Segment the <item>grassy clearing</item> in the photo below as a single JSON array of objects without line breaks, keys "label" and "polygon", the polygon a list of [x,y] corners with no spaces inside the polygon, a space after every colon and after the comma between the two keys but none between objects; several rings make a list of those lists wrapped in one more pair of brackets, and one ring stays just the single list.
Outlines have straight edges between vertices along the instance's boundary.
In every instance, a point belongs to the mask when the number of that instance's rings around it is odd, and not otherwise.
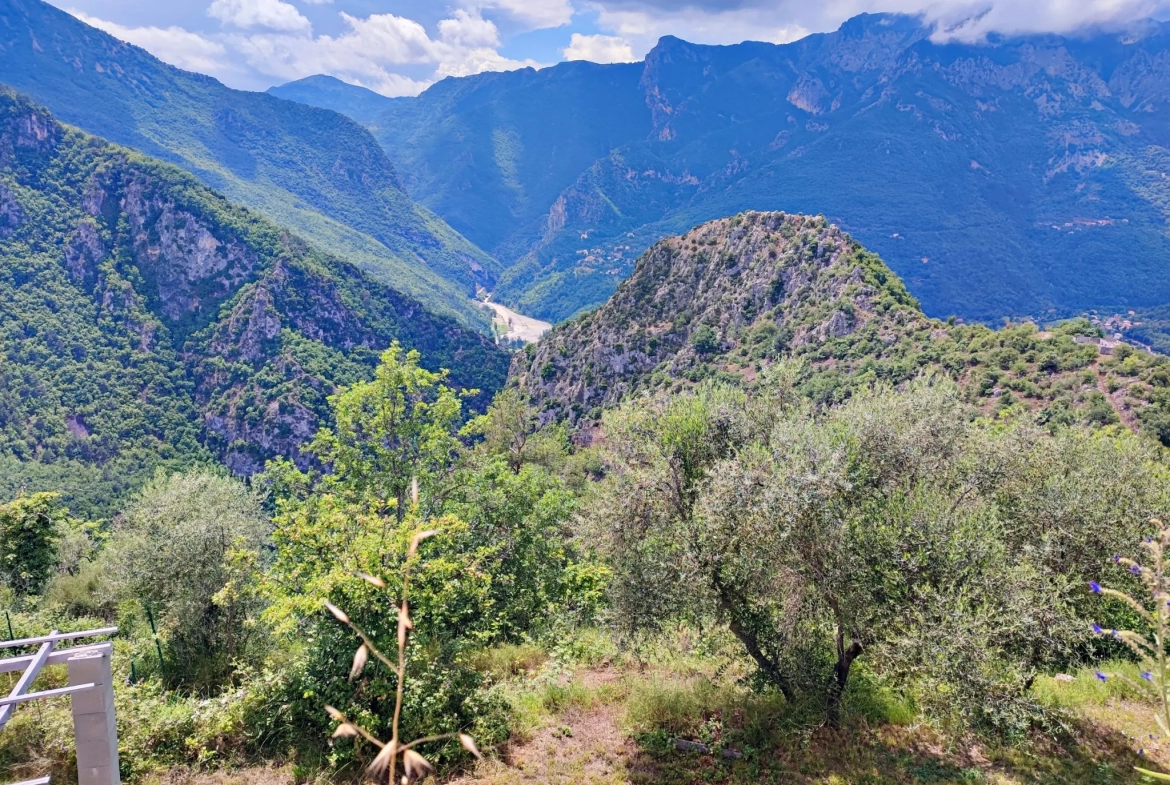
[{"label": "grassy clearing", "polygon": [[[1101,785],[1142,782],[1133,765],[1170,770],[1170,745],[1158,745],[1152,710],[1121,677],[1138,678],[1131,663],[1110,663],[1101,669],[1115,676],[1102,683],[1090,669],[1068,676],[1039,678],[1033,688],[1036,699],[1051,710],[1052,727],[1015,743],[998,744],[972,739],[953,740],[917,719],[913,706],[864,673],[849,691],[843,727],[833,730],[816,721],[814,708],[789,705],[779,695],[755,692],[739,683],[746,666],[718,647],[681,649],[678,640],[657,647],[654,658],[626,655],[584,665],[548,667],[536,676],[520,676],[500,683],[516,711],[517,733],[495,759],[452,781],[452,785],[515,785],[519,783],[573,783],[637,785],[796,783],[811,785],[897,785],[981,783],[1004,785],[1083,783]],[[709,753],[677,750],[678,738],[703,744]]]}]

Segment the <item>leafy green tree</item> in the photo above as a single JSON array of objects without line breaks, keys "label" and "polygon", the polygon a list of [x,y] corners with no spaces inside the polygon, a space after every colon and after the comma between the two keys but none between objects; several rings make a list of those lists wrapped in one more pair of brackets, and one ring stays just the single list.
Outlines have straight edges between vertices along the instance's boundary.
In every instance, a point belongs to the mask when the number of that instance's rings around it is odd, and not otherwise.
[{"label": "leafy green tree", "polygon": [[719,347],[719,341],[718,336],[715,331],[711,326],[704,324],[699,327],[692,336],[691,341],[697,353],[704,355],[713,353],[717,351]]},{"label": "leafy green tree", "polygon": [[0,505],[0,585],[12,590],[16,596],[37,594],[55,571],[57,559],[57,546],[68,516],[58,494],[38,493]]},{"label": "leafy green tree", "polygon": [[[352,642],[321,609],[325,600],[342,609],[378,649],[393,648],[397,626],[393,609],[362,575],[375,575],[392,592],[398,592],[404,554],[417,530],[433,531],[426,544],[427,558],[414,567],[410,580],[411,612],[415,626],[405,653],[411,677],[404,688],[402,733],[417,736],[456,728],[473,731],[482,740],[503,740],[502,706],[481,688],[483,678],[468,665],[469,655],[485,647],[547,634],[561,618],[580,619],[594,614],[607,576],[606,568],[578,554],[569,531],[578,502],[561,474],[568,446],[562,430],[540,431],[523,399],[506,394],[464,431],[467,436],[482,436],[473,449],[456,449],[452,427],[459,400],[433,376],[417,370],[414,359],[388,352],[379,381],[336,395],[337,433],[319,435],[318,444],[345,450],[345,463],[324,459],[325,475],[316,477],[285,462],[270,464],[268,479],[275,497],[274,560],[263,581],[270,604],[265,616],[278,635],[296,640],[302,663],[289,694],[315,697],[311,702],[291,697],[295,721],[314,728],[320,721],[316,702],[321,698],[371,727],[389,722],[393,705],[380,697],[397,693],[396,674],[377,669],[364,671],[357,690],[344,681],[353,651]],[[385,400],[407,413],[384,417],[376,402]],[[409,453],[416,432],[435,449]],[[401,477],[394,494],[384,487]],[[343,473],[343,465],[356,473],[356,479]]]},{"label": "leafy green tree", "polygon": [[419,482],[426,497],[430,499],[450,467],[459,446],[456,433],[462,410],[459,393],[444,384],[446,372],[430,372],[419,366],[420,355],[415,349],[405,353],[397,342],[383,354],[373,381],[357,383],[331,398],[334,428],[321,430],[308,448],[329,468],[329,486],[353,501],[360,499],[372,505],[379,515],[394,514],[401,524],[407,511],[406,501],[413,482]]},{"label": "leafy green tree", "polygon": [[256,653],[263,638],[255,622],[262,607],[252,588],[268,541],[270,524],[254,494],[237,480],[206,472],[168,475],[159,474],[140,492],[116,523],[107,554],[118,597],[148,604],[158,619],[171,651],[167,677],[202,688],[219,685],[239,658]]},{"label": "leafy green tree", "polygon": [[518,390],[508,389],[498,393],[485,413],[469,421],[460,432],[464,437],[480,437],[475,451],[479,455],[504,457],[513,472],[519,473],[526,464],[537,464],[553,470],[563,464],[569,453],[569,438],[563,426],[555,425],[540,428],[538,415]]},{"label": "leafy green tree", "polygon": [[[920,706],[938,718],[1017,731],[1029,715],[1025,686],[1039,667],[1084,652],[1088,626],[1075,591],[1085,563],[1103,564],[1114,539],[1091,534],[1158,501],[1164,480],[1136,439],[1071,434],[1055,438],[1033,427],[989,426],[971,419],[953,384],[925,378],[901,392],[882,387],[859,392],[838,408],[818,412],[784,397],[750,397],[737,390],[708,386],[671,397],[629,403],[604,419],[608,475],[589,512],[614,572],[612,595],[619,624],[629,632],[653,631],[675,621],[724,622],[756,663],[760,676],[790,698],[817,695],[835,722],[857,658],[914,694]],[[1109,462],[1132,473],[1120,478],[1105,471]]]}]

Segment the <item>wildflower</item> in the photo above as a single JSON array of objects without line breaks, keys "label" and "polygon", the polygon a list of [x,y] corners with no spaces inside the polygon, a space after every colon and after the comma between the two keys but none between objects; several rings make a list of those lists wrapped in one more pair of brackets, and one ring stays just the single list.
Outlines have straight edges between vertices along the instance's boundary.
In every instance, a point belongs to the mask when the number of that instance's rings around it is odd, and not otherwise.
[{"label": "wildflower", "polygon": [[1095,623],[1092,625],[1092,629],[1095,634],[1104,634],[1104,630],[1099,624]]},{"label": "wildflower", "polygon": [[1111,560],[1115,563],[1120,563],[1122,557],[1119,555],[1114,555]]},{"label": "wildflower", "polygon": [[1153,678],[1151,672],[1145,671],[1140,674],[1142,679],[1152,682]]},{"label": "wildflower", "polygon": [[1142,570],[1140,566],[1135,564],[1130,566],[1129,570],[1132,574],[1139,575],[1141,574]]},{"label": "wildflower", "polygon": [[1103,682],[1107,682],[1107,675],[1100,671],[1095,671],[1096,678]]},{"label": "wildflower", "polygon": [[1090,581],[1088,585],[1092,593],[1100,594],[1102,590],[1101,586],[1095,581]]}]

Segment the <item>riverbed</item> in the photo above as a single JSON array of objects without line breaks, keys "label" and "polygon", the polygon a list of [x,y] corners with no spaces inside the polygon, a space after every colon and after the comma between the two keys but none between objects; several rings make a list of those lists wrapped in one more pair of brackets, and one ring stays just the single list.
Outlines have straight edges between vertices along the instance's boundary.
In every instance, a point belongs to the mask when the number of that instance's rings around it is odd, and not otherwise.
[{"label": "riverbed", "polygon": [[498,324],[507,327],[507,332],[503,337],[512,341],[519,340],[529,344],[536,341],[552,327],[550,323],[520,314],[502,305],[488,301],[483,304],[495,313],[495,319]]}]

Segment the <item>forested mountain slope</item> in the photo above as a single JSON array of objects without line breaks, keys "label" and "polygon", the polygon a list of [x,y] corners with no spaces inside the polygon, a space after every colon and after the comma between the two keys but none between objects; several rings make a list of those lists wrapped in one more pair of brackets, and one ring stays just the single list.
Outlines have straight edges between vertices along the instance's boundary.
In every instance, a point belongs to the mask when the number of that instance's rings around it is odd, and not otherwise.
[{"label": "forested mountain slope", "polygon": [[297,457],[300,445],[316,432],[334,388],[369,375],[381,352],[395,340],[422,352],[428,368],[451,367],[454,382],[490,393],[503,383],[508,357],[483,336],[427,309],[351,266],[318,251],[256,214],[235,206],[181,170],[59,124],[45,110],[10,92],[0,92],[0,495],[11,498],[18,489],[65,488],[79,507],[97,511],[158,466],[221,459],[236,472],[250,474],[275,454]]},{"label": "forested mountain slope", "polygon": [[603,66],[572,61],[551,68],[444,80],[415,99],[397,99],[369,126],[404,174],[414,196],[508,265],[494,298],[553,321],[604,301],[643,250],[662,237],[744,209],[822,213],[887,260],[931,315],[993,320],[1009,315],[1071,314],[1090,308],[1132,308],[1170,303],[1166,176],[1170,169],[1170,25],[1151,22],[1132,30],[1066,38],[1056,36],[996,37],[979,44],[935,42],[916,17],[863,14],[833,32],[782,45],[700,46],[666,36],[642,63]]},{"label": "forested mountain slope", "polygon": [[394,104],[397,99],[388,98],[366,88],[349,84],[329,75],[316,75],[267,89],[267,93],[288,100],[328,109],[345,115],[363,124],[370,123]]},{"label": "forested mountain slope", "polygon": [[605,409],[646,391],[677,389],[713,377],[751,385],[777,361],[794,361],[800,389],[820,404],[835,404],[872,381],[904,382],[923,372],[945,373],[961,383],[968,399],[989,414],[1007,410],[1045,422],[1121,423],[1146,430],[1170,445],[1170,359],[1107,341],[1101,353],[1101,331],[1082,318],[1044,331],[1030,322],[993,330],[984,326],[948,323],[928,318],[897,276],[878,257],[822,217],[751,212],[708,223],[653,245],[604,307],[557,327],[513,360],[510,381],[531,396],[546,421],[566,419],[587,430]]},{"label": "forested mountain slope", "polygon": [[66,123],[181,166],[232,199],[301,234],[319,248],[345,258],[436,311],[451,314],[486,331],[489,318],[469,300],[477,283],[491,287],[499,271],[497,262],[404,193],[394,168],[370,133],[346,117],[264,94],[232,90],[212,78],[177,69],[39,0],[0,0],[0,80],[47,107]]}]

